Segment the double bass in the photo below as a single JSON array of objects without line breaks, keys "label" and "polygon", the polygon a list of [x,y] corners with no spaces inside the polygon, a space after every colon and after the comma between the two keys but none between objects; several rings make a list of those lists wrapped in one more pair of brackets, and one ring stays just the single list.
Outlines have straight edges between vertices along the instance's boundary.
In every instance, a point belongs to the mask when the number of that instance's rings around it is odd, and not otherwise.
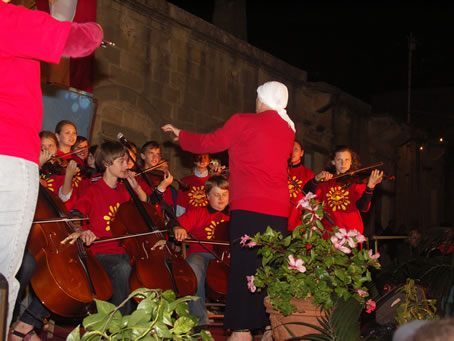
[{"label": "double bass", "polygon": [[79,318],[84,316],[92,309],[94,299],[107,300],[112,296],[112,288],[110,280],[103,267],[91,253],[87,252],[80,239],[74,244],[60,244],[64,239],[75,231],[71,223],[63,219],[55,221],[49,221],[49,218],[63,218],[68,217],[67,211],[64,205],[56,195],[40,185],[39,194],[35,216],[35,221],[47,221],[49,222],[36,222],[32,226],[27,245],[28,250],[36,259],[36,269],[31,279],[31,284],[36,295],[43,304],[51,311],[61,316],[71,318]]}]

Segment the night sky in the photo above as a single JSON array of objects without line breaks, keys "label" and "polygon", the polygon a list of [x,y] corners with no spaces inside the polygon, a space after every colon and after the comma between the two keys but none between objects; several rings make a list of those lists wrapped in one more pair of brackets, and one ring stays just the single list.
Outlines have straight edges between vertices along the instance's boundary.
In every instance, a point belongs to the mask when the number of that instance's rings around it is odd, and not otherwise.
[{"label": "night sky", "polygon": [[[413,87],[419,88],[454,86],[454,4],[450,1],[377,1],[373,0],[351,1],[331,1],[323,0],[311,1],[297,0],[277,1],[247,0],[248,42],[308,72],[308,81],[322,81],[330,83],[355,96],[369,102],[373,95],[407,88],[408,76],[408,37],[411,31],[416,39],[416,49],[413,55]],[[214,0],[169,0],[174,4],[210,22],[214,7]]]}]

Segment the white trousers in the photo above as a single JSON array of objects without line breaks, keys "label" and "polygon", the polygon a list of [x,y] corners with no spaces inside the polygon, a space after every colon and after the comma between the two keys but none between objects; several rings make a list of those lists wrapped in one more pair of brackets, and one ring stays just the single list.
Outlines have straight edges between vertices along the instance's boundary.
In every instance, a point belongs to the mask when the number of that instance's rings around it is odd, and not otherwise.
[{"label": "white trousers", "polygon": [[19,287],[19,283],[15,277],[17,272],[20,268],[26,243],[33,219],[38,196],[39,180],[39,169],[37,164],[20,158],[0,155],[0,272],[8,280],[9,292],[8,302],[9,302],[7,323],[6,328],[10,325]]}]

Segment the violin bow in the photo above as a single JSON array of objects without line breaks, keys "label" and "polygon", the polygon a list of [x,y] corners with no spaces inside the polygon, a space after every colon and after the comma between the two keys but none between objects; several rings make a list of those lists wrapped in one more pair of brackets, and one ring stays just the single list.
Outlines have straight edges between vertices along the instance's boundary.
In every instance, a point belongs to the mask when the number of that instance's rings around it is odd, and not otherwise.
[{"label": "violin bow", "polygon": [[362,171],[378,167],[384,165],[384,162],[379,162],[373,165],[362,168],[355,170],[346,172],[337,176],[333,177],[331,180],[337,179],[348,175],[351,176],[352,176],[357,173]]}]

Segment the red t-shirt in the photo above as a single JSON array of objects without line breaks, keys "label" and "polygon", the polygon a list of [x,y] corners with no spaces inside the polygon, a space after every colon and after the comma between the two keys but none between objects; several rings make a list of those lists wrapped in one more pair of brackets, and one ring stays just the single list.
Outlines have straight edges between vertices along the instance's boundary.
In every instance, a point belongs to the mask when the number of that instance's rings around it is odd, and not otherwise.
[{"label": "red t-shirt", "polygon": [[301,211],[294,206],[303,198],[303,194],[300,189],[302,189],[306,183],[314,177],[314,172],[301,164],[297,167],[289,167],[288,170],[289,175],[293,181],[288,178],[288,185],[291,203],[289,208],[288,229],[292,231],[301,224]]},{"label": "red t-shirt", "polygon": [[[116,189],[112,188],[105,183],[104,179],[101,178],[88,187],[81,197],[77,200],[71,208],[79,211],[83,214],[89,216],[89,225],[84,226],[84,230],[90,230],[99,238],[113,236],[110,228],[111,224],[114,220],[119,207],[122,203],[126,202],[130,199],[129,194],[122,183],[118,183]],[[101,253],[114,254],[121,254],[126,252],[124,248],[116,241],[93,244],[89,248],[93,254]]]},{"label": "red t-shirt", "polygon": [[230,210],[244,210],[277,216],[288,217],[289,204],[287,161],[292,149],[295,135],[293,131],[274,109],[257,114],[235,114],[225,123],[223,127],[210,134],[199,134],[181,130],[179,138],[182,149],[195,153],[215,153],[227,150],[229,154]]},{"label": "red t-shirt", "polygon": [[204,207],[208,205],[204,187],[205,182],[208,180],[209,176],[199,177],[195,175],[190,175],[192,176],[184,177],[181,181],[191,187],[187,190],[183,191],[184,190],[179,189],[177,195],[176,205],[180,206],[186,209],[196,207]]},{"label": "red t-shirt", "polygon": [[38,135],[41,128],[42,116],[42,98],[40,84],[40,60],[53,63],[58,63],[62,54],[72,23],[58,21],[54,19],[47,13],[29,10],[22,7],[4,3],[0,1],[0,115],[1,119],[0,132],[0,154],[21,158],[38,163],[40,148],[40,140]]},{"label": "red t-shirt", "polygon": [[[191,233],[194,239],[203,240],[211,240],[215,238],[216,227],[222,222],[229,222],[229,216],[226,211],[216,211],[210,207],[206,206],[207,207],[191,207],[182,215],[178,219],[181,226]],[[206,248],[212,251],[213,250],[213,246],[209,244],[203,244],[205,247],[195,243],[191,243],[189,247],[188,254],[189,255],[194,252],[207,252]]]},{"label": "red t-shirt", "polygon": [[[317,199],[323,201],[325,204],[325,210],[329,216],[339,228],[344,228],[347,230],[356,230],[363,234],[364,227],[360,213],[356,205],[356,203],[361,197],[366,188],[366,184],[353,184],[347,188],[345,188],[341,185],[337,184],[335,180],[318,183],[316,191]],[[332,226],[327,219],[323,219],[323,224],[326,229],[332,230]],[[364,211],[368,211],[370,207],[370,202],[368,208]]]}]

